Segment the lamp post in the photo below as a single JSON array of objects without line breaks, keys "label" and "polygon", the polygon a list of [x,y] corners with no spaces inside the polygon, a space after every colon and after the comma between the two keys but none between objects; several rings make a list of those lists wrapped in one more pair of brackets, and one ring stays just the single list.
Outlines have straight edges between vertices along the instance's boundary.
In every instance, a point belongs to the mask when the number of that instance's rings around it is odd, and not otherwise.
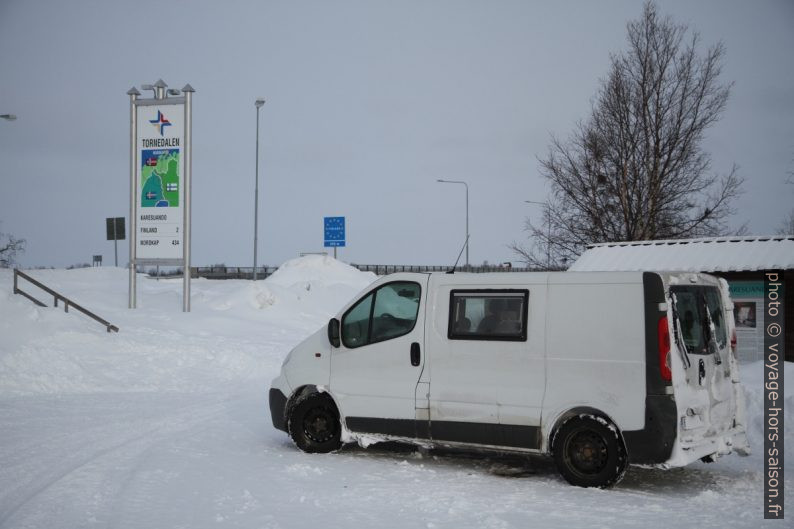
[{"label": "lamp post", "polygon": [[255,174],[255,207],[254,230],[253,270],[253,281],[257,280],[257,249],[258,227],[258,184],[259,180],[258,176],[259,160],[259,111],[265,102],[265,98],[259,98],[255,101],[256,113],[256,151]]},{"label": "lamp post", "polygon": [[465,197],[466,201],[466,239],[465,243],[466,253],[466,264],[467,270],[469,267],[469,203],[468,184],[463,181],[456,181],[440,179],[437,179],[437,182],[442,183],[463,184],[466,189],[466,193]]},{"label": "lamp post", "polygon": [[[547,214],[546,222],[547,224],[547,239],[546,243],[547,249],[547,269],[551,270],[550,249],[550,219]],[[548,204],[543,202],[534,201],[528,200],[523,201],[529,204],[534,204],[543,206],[548,209]]]}]

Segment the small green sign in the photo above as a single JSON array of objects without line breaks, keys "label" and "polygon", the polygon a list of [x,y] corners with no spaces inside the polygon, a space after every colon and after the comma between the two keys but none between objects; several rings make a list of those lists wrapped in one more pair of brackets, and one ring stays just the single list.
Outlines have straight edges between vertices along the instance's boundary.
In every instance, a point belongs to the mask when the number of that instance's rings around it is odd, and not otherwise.
[{"label": "small green sign", "polygon": [[764,281],[729,281],[729,288],[730,294],[732,299],[749,298],[764,298]]}]

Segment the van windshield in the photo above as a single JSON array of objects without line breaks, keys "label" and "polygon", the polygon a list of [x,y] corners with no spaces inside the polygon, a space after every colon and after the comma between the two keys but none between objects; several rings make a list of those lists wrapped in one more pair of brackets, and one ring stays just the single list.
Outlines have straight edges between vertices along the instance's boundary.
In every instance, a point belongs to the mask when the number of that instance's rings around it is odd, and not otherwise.
[{"label": "van windshield", "polygon": [[714,325],[714,337],[720,349],[726,346],[727,336],[724,312],[720,295],[717,287],[691,286],[675,286],[671,288],[675,303],[675,312],[681,333],[681,339],[689,354],[709,354],[708,343],[711,337],[710,323]]}]

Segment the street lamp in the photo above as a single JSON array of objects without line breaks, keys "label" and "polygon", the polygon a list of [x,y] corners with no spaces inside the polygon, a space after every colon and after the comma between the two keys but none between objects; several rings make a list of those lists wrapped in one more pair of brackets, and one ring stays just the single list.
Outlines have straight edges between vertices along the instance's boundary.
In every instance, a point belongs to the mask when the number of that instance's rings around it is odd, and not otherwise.
[{"label": "street lamp", "polygon": [[17,116],[13,114],[2,114],[1,116],[0,114],[0,118],[4,119],[8,121],[13,121],[17,119]]},{"label": "street lamp", "polygon": [[465,244],[466,250],[466,264],[467,270],[469,267],[469,208],[468,187],[467,183],[463,181],[456,181],[440,179],[437,179],[437,182],[442,183],[463,184],[466,188],[466,240]]},{"label": "street lamp", "polygon": [[[547,211],[547,216],[546,220],[547,224],[547,239],[546,243],[547,249],[547,269],[551,270],[550,249],[550,218]],[[541,205],[548,209],[548,204],[543,202],[533,201],[529,200],[525,200],[524,202],[530,204]]]},{"label": "street lamp", "polygon": [[258,176],[259,160],[259,111],[265,102],[265,98],[259,98],[255,101],[256,113],[256,151],[255,184],[255,208],[254,231],[253,273],[253,280],[257,280],[257,248],[258,226],[258,184],[259,180]]}]

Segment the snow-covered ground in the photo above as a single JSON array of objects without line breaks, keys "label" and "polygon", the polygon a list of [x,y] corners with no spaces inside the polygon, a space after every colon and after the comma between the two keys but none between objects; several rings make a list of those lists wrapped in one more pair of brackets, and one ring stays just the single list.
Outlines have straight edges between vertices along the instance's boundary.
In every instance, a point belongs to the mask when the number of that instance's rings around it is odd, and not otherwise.
[{"label": "snow-covered ground", "polygon": [[[762,509],[762,364],[742,365],[754,453],[749,457],[727,456],[710,465],[701,463],[668,471],[631,467],[625,479],[611,491],[569,487],[548,461],[418,452],[402,447],[347,447],[335,454],[312,455],[299,452],[284,433],[272,428],[267,401],[269,385],[287,352],[375,278],[331,259],[312,255],[287,263],[265,282],[193,280],[192,313],[181,313],[181,280],[153,280],[139,275],[138,310],[127,310],[127,270],[110,268],[32,271],[34,277],[119,326],[120,333],[106,333],[103,327],[78,313],[39,307],[12,293],[12,272],[0,269],[0,528],[139,527],[177,528],[436,527],[508,528],[543,527],[753,527],[764,524]],[[794,384],[786,385],[786,488],[792,492],[793,463]],[[49,304],[53,301],[32,286],[22,287]],[[794,368],[786,365],[786,376],[794,381]],[[783,527],[791,524],[769,521],[770,526]]]}]

